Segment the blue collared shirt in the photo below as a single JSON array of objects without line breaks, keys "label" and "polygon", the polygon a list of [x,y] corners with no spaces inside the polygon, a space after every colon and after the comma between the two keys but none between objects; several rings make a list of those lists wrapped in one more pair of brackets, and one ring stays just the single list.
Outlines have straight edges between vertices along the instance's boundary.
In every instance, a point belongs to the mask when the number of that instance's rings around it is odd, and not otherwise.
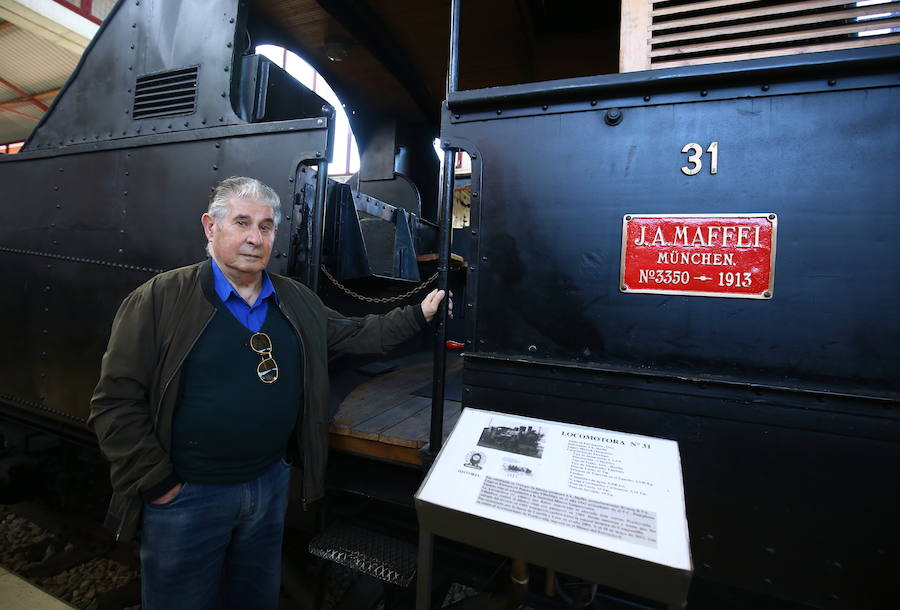
[{"label": "blue collared shirt", "polygon": [[214,288],[216,293],[236,319],[253,332],[259,332],[265,321],[268,310],[269,299],[277,304],[277,295],[266,271],[262,272],[262,285],[259,296],[253,306],[249,305],[238,293],[221,271],[215,260],[211,259],[214,281]]}]

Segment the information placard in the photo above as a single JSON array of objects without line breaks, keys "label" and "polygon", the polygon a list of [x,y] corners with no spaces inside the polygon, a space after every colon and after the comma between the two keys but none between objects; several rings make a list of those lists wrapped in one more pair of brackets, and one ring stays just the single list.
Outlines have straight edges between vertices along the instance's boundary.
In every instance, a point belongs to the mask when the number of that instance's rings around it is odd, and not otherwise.
[{"label": "information placard", "polygon": [[555,537],[686,571],[691,570],[691,563],[678,446],[674,441],[466,408],[416,496],[418,500]]},{"label": "information placard", "polygon": [[773,294],[777,217],[772,213],[704,215],[652,215],[630,214],[623,217],[620,288],[622,292],[765,299],[771,298]]}]

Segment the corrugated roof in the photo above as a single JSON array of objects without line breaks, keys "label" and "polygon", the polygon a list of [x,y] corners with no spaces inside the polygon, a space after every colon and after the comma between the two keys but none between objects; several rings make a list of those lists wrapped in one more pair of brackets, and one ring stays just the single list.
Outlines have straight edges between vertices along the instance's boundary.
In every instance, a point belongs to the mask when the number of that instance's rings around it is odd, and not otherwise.
[{"label": "corrugated roof", "polygon": [[[0,27],[0,77],[23,91],[35,96],[60,88],[78,63],[79,56],[15,25]],[[38,122],[15,113],[22,113],[39,118],[42,113],[37,106],[29,102],[4,105],[0,111],[0,143],[25,139]],[[18,92],[0,83],[0,104],[21,98]],[[40,98],[47,106],[52,100],[52,95]]]},{"label": "corrugated roof", "polygon": [[[0,30],[0,77],[33,94],[60,87],[78,63],[79,56],[48,41],[26,30],[14,26]],[[19,97],[17,93],[6,90],[0,94],[0,101]]]},{"label": "corrugated roof", "polygon": [[[0,144],[24,140],[37,124],[37,120],[32,120],[3,110],[0,114]],[[30,115],[35,115],[39,112],[37,108],[32,106],[33,110],[23,107],[16,106],[14,109]]]}]

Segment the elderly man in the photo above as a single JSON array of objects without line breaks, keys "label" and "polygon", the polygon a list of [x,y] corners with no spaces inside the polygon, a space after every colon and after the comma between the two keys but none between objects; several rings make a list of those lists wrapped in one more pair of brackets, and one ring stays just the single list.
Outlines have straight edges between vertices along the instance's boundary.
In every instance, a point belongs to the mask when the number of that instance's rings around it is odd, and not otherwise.
[{"label": "elderly man", "polygon": [[110,465],[113,494],[106,522],[125,540],[140,530],[143,610],[276,608],[280,582],[281,543],[292,462],[299,467],[304,505],[323,496],[329,420],[327,363],[330,353],[383,353],[421,331],[436,312],[444,292],[432,291],[419,306],[402,307],[380,316],[348,319],[328,308],[301,283],[265,271],[281,214],[278,194],[256,179],[239,177],[223,180],[214,190],[208,210],[201,219],[208,242],[209,261],[159,274],[125,298],[114,320],[89,418]]}]

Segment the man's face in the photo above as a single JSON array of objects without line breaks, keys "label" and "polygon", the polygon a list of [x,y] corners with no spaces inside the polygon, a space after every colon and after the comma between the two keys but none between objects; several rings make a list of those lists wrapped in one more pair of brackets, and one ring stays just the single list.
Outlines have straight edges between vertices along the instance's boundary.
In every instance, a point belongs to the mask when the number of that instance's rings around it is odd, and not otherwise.
[{"label": "man's face", "polygon": [[223,272],[227,275],[259,274],[268,264],[275,236],[275,226],[272,208],[251,199],[231,199],[227,215],[217,222],[208,214],[204,214],[201,219],[210,245],[210,250]]}]

